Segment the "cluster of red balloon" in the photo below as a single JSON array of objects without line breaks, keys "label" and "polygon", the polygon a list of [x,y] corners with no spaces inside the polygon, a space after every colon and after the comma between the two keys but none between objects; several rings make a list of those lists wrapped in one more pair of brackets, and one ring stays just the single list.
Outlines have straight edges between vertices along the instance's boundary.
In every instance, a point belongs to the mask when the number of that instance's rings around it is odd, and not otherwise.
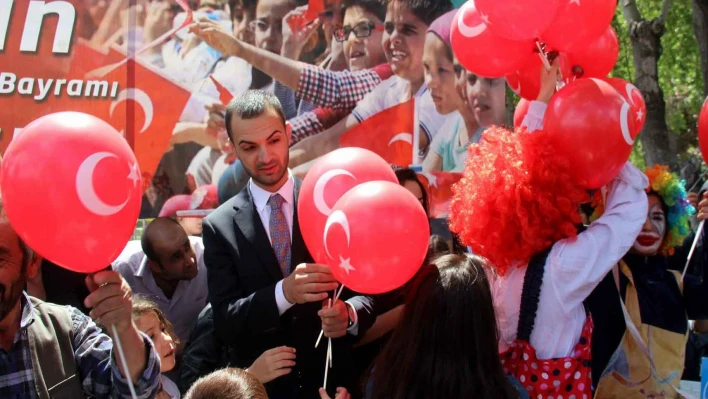
[{"label": "cluster of red balloon", "polygon": [[20,237],[41,256],[58,265],[77,272],[91,273],[104,269],[117,258],[134,231],[141,205],[142,189],[141,175],[135,155],[121,134],[105,121],[92,116],[76,112],[61,112],[39,118],[27,126],[12,140],[5,153],[0,174],[3,205],[8,219]]},{"label": "cluster of red balloon", "polygon": [[427,217],[416,197],[399,184],[391,167],[377,154],[361,148],[350,147],[338,149],[322,157],[309,171],[301,186],[298,198],[298,216],[304,240],[316,263],[330,265],[333,275],[344,285],[357,292],[371,294],[387,292],[399,287],[413,277],[425,258],[430,233]]},{"label": "cluster of red balloon", "polygon": [[558,51],[568,57],[561,63],[565,65],[564,77],[604,77],[613,69],[619,53],[619,45],[616,34],[610,24],[616,8],[616,0],[469,0],[460,9],[452,27],[452,47],[461,64],[467,69],[478,75],[486,77],[508,77],[512,88],[520,89],[517,94],[524,93],[523,98],[534,100],[533,89],[523,90],[526,85],[537,86],[540,66],[538,59],[538,44],[543,43],[545,52]]},{"label": "cluster of red balloon", "polygon": [[633,85],[620,79],[605,78],[615,66],[620,51],[617,36],[610,24],[616,8],[616,0],[470,0],[460,9],[452,27],[452,44],[454,52],[462,65],[471,72],[486,77],[506,77],[509,86],[522,98],[517,106],[514,118],[514,126],[520,126],[528,110],[529,102],[537,99],[540,91],[541,68],[545,68],[548,53],[557,53],[560,73],[565,86],[552,98],[544,119],[544,128],[555,136],[558,152],[567,156],[578,183],[589,189],[597,189],[610,181],[629,157],[635,139],[643,127],[647,109],[640,91]]}]

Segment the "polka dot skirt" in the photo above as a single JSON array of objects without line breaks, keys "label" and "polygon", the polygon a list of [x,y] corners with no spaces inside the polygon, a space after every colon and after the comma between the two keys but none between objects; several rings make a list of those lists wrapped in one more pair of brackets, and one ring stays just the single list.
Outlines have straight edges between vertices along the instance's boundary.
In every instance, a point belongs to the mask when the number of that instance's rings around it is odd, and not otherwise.
[{"label": "polka dot skirt", "polygon": [[539,360],[536,355],[536,351],[528,342],[521,340],[514,341],[509,349],[501,354],[502,364],[506,373],[515,377],[528,392],[530,397],[534,399],[591,399],[591,337],[593,326],[592,318],[588,315],[584,328],[578,343],[575,347],[573,357]]}]

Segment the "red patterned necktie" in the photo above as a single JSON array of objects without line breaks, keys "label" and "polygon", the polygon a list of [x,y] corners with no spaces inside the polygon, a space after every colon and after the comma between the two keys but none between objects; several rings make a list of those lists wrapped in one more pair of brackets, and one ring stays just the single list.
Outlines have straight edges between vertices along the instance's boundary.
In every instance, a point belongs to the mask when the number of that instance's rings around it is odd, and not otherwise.
[{"label": "red patterned necktie", "polygon": [[291,240],[289,228],[286,218],[282,209],[282,206],[285,201],[283,197],[279,194],[274,194],[269,198],[268,202],[271,212],[270,214],[269,227],[271,242],[282,272],[286,278],[290,273],[291,253]]}]

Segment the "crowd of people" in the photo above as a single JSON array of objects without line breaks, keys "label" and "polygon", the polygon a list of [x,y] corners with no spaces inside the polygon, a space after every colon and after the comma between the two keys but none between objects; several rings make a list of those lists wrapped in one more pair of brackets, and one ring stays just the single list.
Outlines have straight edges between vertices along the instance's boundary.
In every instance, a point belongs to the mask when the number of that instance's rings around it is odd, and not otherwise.
[{"label": "crowd of people", "polygon": [[[541,90],[523,121],[524,133],[505,128],[505,78],[484,78],[464,69],[451,49],[451,27],[457,11],[448,0],[323,0],[324,10],[308,21],[307,2],[300,0],[204,0],[192,3],[196,22],[139,57],[193,91],[142,204],[142,217],[156,217],[107,269],[90,276],[69,272],[40,257],[24,244],[2,213],[0,227],[0,397],[224,398],[334,399],[501,398],[677,397],[681,377],[697,378],[696,342],[708,329],[708,289],[704,288],[706,232],[691,230],[692,221],[708,219],[708,195],[704,190],[690,197],[679,178],[662,165],[640,171],[628,162],[607,188],[590,193],[572,183],[543,144],[543,116],[556,88],[558,64],[539,75]],[[389,294],[367,295],[340,288],[328,265],[315,264],[302,237],[296,202],[303,178],[319,157],[340,147],[340,137],[376,114],[414,98],[419,126],[418,158],[422,172],[463,172],[450,213],[451,240],[432,234],[425,262],[412,280]],[[143,46],[179,24],[187,16],[173,0],[137,1],[93,2],[89,10],[94,30],[82,33],[96,46]],[[410,165],[392,165],[399,181],[429,214],[429,194]],[[528,162],[531,149],[543,162]],[[224,104],[223,89],[233,98]],[[694,240],[699,244],[688,260]]]}]

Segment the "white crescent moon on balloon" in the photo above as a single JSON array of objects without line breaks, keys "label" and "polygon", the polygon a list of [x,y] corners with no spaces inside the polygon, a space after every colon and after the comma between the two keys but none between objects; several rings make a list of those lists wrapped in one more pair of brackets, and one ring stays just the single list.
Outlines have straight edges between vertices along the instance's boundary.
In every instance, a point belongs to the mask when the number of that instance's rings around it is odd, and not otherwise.
[{"label": "white crescent moon on balloon", "polygon": [[98,163],[105,158],[117,158],[117,155],[107,152],[97,152],[86,158],[79,167],[76,176],[76,190],[80,201],[87,210],[99,216],[109,216],[117,213],[122,210],[128,202],[127,198],[122,204],[115,206],[108,205],[100,199],[95,191],[93,180],[94,171]]},{"label": "white crescent moon on balloon", "polygon": [[129,99],[139,103],[145,114],[145,121],[140,133],[142,133],[146,131],[152,123],[154,112],[153,104],[149,96],[142,90],[135,88],[121,90],[118,95],[116,100],[112,102],[110,106],[109,115],[112,116],[115,108],[118,104]]},{"label": "white crescent moon on balloon", "polygon": [[332,213],[328,218],[324,229],[323,240],[326,253],[331,260],[332,257],[329,251],[327,243],[327,239],[329,228],[333,225],[337,224],[341,225],[345,232],[347,239],[347,247],[349,247],[350,241],[350,230],[348,220],[346,215],[342,210],[337,210]]},{"label": "white crescent moon on balloon", "polygon": [[460,32],[463,36],[471,38],[476,37],[486,31],[487,27],[484,23],[474,26],[470,26],[465,23],[464,19],[465,11],[465,7],[475,9],[474,4],[468,1],[459,12],[458,21],[458,27]]},{"label": "white crescent moon on balloon", "polygon": [[639,92],[639,93],[641,97],[641,93],[637,87],[630,83],[627,83],[626,88],[626,93],[630,103],[632,106],[636,106],[636,105],[633,98],[633,92],[635,91]]},{"label": "white crescent moon on balloon", "polygon": [[387,146],[391,146],[394,142],[398,141],[402,141],[412,145],[413,137],[412,133],[399,133],[392,137]]},{"label": "white crescent moon on balloon", "polygon": [[316,182],[313,191],[313,201],[316,208],[319,212],[326,216],[330,215],[332,211],[330,207],[327,204],[324,198],[324,191],[328,182],[333,178],[337,176],[344,175],[348,176],[356,180],[355,176],[346,170],[342,169],[334,169],[324,173]]},{"label": "white crescent moon on balloon", "polygon": [[630,108],[629,102],[624,101],[620,113],[620,124],[623,138],[629,146],[634,145],[634,141],[631,136],[628,124],[628,119]]}]

